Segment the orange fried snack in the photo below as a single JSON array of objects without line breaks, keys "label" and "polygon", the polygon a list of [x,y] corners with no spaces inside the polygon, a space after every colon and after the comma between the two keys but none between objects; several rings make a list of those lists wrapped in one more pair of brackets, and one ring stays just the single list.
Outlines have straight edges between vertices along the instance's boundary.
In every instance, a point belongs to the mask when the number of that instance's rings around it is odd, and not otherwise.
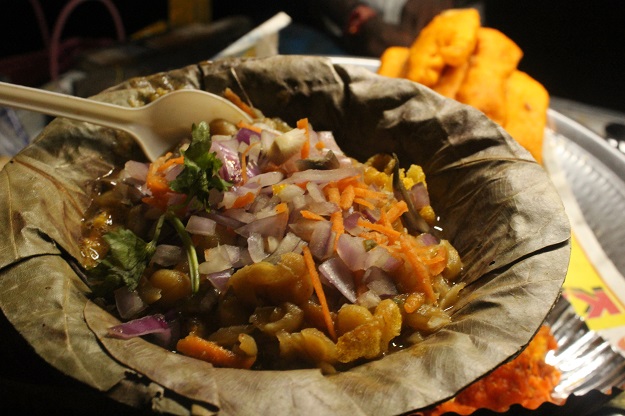
[{"label": "orange fried snack", "polygon": [[407,47],[397,46],[391,46],[384,51],[380,59],[380,66],[378,70],[378,74],[385,76],[396,78],[404,77],[406,64],[411,50]]},{"label": "orange fried snack", "polygon": [[484,112],[489,118],[503,126],[506,121],[506,80],[516,68],[523,54],[521,49],[509,38],[498,30],[490,28],[479,28],[477,35],[477,43],[475,51],[471,57],[466,75],[456,95],[456,99],[461,102],[472,106]]},{"label": "orange fried snack", "polygon": [[506,104],[507,118],[503,126],[506,131],[533,155],[538,163],[542,163],[542,148],[545,128],[547,120],[547,111],[549,104],[549,95],[546,89],[537,81],[524,72],[517,70],[511,74],[506,83]]},{"label": "orange fried snack", "polygon": [[480,27],[480,17],[477,9],[450,9],[439,14],[424,28],[410,47],[410,52],[406,66],[406,78],[430,87],[434,86],[438,81],[445,66],[457,66],[467,61],[475,48],[478,28]]},{"label": "orange fried snack", "polygon": [[464,80],[469,67],[469,63],[468,61],[458,66],[447,66],[442,73],[437,84],[431,88],[445,97],[454,99]]},{"label": "orange fried snack", "polygon": [[461,415],[468,415],[479,409],[484,408],[499,412],[505,412],[514,404],[519,404],[528,409],[535,409],[546,402],[557,402],[552,396],[554,388],[559,383],[561,374],[556,368],[546,363],[545,359],[549,351],[557,349],[557,341],[547,326],[543,325],[524,351],[513,360],[499,367],[487,376],[475,382],[450,400],[441,404],[432,410],[416,413],[420,416],[437,416],[450,412],[455,412]]}]

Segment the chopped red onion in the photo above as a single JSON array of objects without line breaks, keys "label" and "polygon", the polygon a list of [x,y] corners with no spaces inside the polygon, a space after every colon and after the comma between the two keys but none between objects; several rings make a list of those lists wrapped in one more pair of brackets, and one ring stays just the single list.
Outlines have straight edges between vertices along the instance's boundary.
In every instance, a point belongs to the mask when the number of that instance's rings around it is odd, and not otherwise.
[{"label": "chopped red onion", "polygon": [[415,209],[419,210],[425,207],[430,205],[430,201],[429,194],[423,182],[419,182],[412,187],[408,192],[412,201],[414,205]]},{"label": "chopped red onion", "polygon": [[228,269],[213,273],[207,274],[206,277],[210,282],[216,290],[217,289],[221,293],[227,290],[228,282],[233,273],[233,269]]},{"label": "chopped red onion", "polygon": [[128,319],[136,315],[146,309],[147,305],[141,298],[136,291],[129,290],[127,286],[123,286],[114,291],[115,302],[119,314],[122,319]]},{"label": "chopped red onion", "polygon": [[371,290],[368,290],[358,296],[357,300],[357,304],[364,307],[368,309],[373,309],[381,302],[381,298],[377,294]]},{"label": "chopped red onion", "polygon": [[280,242],[277,247],[265,261],[276,263],[280,260],[280,258],[283,254],[293,252],[298,254],[302,252],[303,247],[305,244],[301,238],[291,232],[287,232],[284,238]]},{"label": "chopped red onion", "polygon": [[265,259],[268,255],[264,250],[264,240],[262,236],[258,233],[253,232],[247,239],[248,251],[251,258],[254,263],[257,263]]},{"label": "chopped red onion", "polygon": [[372,267],[377,267],[387,272],[391,272],[401,265],[402,261],[396,258],[385,248],[380,246],[376,246],[368,252],[365,261],[365,269],[368,269]]},{"label": "chopped red onion", "polygon": [[149,168],[149,164],[131,160],[125,163],[124,172],[125,180],[129,180],[135,184],[145,183],[146,181]]},{"label": "chopped red onion", "polygon": [[435,236],[431,234],[427,233],[423,233],[416,237],[417,243],[418,243],[424,246],[431,246],[436,245],[440,243],[439,239]]},{"label": "chopped red onion", "polygon": [[174,165],[169,167],[166,171],[164,176],[167,181],[170,182],[176,179],[179,174],[181,173],[184,168],[184,164],[176,164]]},{"label": "chopped red onion", "polygon": [[305,192],[299,186],[292,184],[288,184],[281,189],[278,194],[279,198],[284,202],[290,202],[298,196],[302,196]]},{"label": "chopped red onion", "polygon": [[385,298],[397,295],[398,291],[392,278],[383,270],[377,267],[370,267],[364,274],[362,281],[368,288],[382,298]]},{"label": "chopped red onion", "polygon": [[306,187],[307,191],[314,201],[319,202],[327,202],[327,200],[324,194],[320,188],[319,185],[313,182],[307,182]]},{"label": "chopped red onion", "polygon": [[162,314],[155,314],[132,320],[115,326],[108,329],[109,336],[122,339],[128,339],[149,334],[160,333],[167,331],[169,329],[169,325]]},{"label": "chopped red onion", "polygon": [[213,141],[210,150],[211,152],[215,152],[217,156],[222,162],[222,166],[220,170],[220,176],[224,179],[230,182],[237,183],[241,182],[241,166],[238,153],[223,142],[217,141]]},{"label": "chopped red onion", "polygon": [[316,221],[312,233],[309,243],[309,247],[312,255],[319,260],[325,260],[331,255],[334,249],[334,242],[336,234],[332,229],[332,223],[329,221]]},{"label": "chopped red onion", "polygon": [[190,216],[186,226],[186,231],[190,233],[190,234],[207,236],[214,235],[216,227],[216,222],[212,219],[195,215]]},{"label": "chopped red onion", "polygon": [[319,271],[327,280],[331,284],[339,290],[350,302],[355,303],[356,301],[356,295],[354,279],[352,274],[348,267],[342,260],[337,257],[333,257],[322,263],[319,267]]},{"label": "chopped red onion", "polygon": [[224,215],[215,211],[212,211],[207,214],[207,217],[211,218],[217,223],[221,225],[231,229],[235,229],[240,227],[245,224],[238,220]]},{"label": "chopped red onion", "polygon": [[256,220],[239,228],[235,229],[235,232],[240,235],[247,238],[253,233],[258,233],[264,237],[269,237],[271,236],[280,239],[282,239],[286,231],[289,216],[287,211],[278,214],[265,217]]},{"label": "chopped red onion", "polygon": [[249,178],[247,183],[258,183],[262,187],[270,186],[275,184],[279,182],[284,178],[284,173],[277,171],[270,172],[265,172]]},{"label": "chopped red onion", "polygon": [[339,237],[337,247],[337,252],[339,256],[351,271],[363,270],[365,267],[365,260],[367,256],[367,252],[365,248],[364,239],[360,237],[355,237],[348,234],[341,234]]},{"label": "chopped red onion", "polygon": [[310,211],[323,216],[330,215],[340,210],[340,208],[337,204],[327,201],[321,202],[312,202],[308,205],[307,209]]},{"label": "chopped red onion", "polygon": [[179,263],[183,260],[185,256],[182,247],[166,244],[162,244],[157,246],[154,254],[151,260],[152,262],[162,266],[167,267],[175,265]]},{"label": "chopped red onion", "polygon": [[359,212],[354,212],[344,217],[343,222],[345,230],[349,233],[353,235],[358,235],[362,232],[362,227],[358,226],[358,220],[364,216]]},{"label": "chopped red onion", "polygon": [[240,259],[240,249],[238,246],[226,245],[219,245],[219,246],[205,250],[204,254],[205,258],[205,261],[199,265],[199,272],[202,274],[209,274],[226,270],[232,268],[235,263]]},{"label": "chopped red onion", "polygon": [[242,142],[247,144],[249,145],[251,141],[251,138],[255,136],[259,138],[259,134],[255,131],[247,128],[242,128],[240,129],[239,129],[235,136],[235,138],[238,142]]},{"label": "chopped red onion", "polygon": [[304,171],[295,172],[289,177],[283,180],[281,183],[304,183],[308,182],[323,183],[327,183],[362,174],[362,169],[355,167],[344,167],[339,169],[327,170],[316,170],[312,169]]},{"label": "chopped red onion", "polygon": [[314,230],[318,221],[314,220],[310,220],[301,218],[294,222],[289,223],[289,229],[295,234],[302,239],[306,241],[310,241]]},{"label": "chopped red onion", "polygon": [[247,212],[245,209],[242,208],[238,209],[230,209],[223,211],[223,215],[231,218],[235,219],[240,222],[240,226],[246,223],[253,222],[256,218],[254,214]]}]

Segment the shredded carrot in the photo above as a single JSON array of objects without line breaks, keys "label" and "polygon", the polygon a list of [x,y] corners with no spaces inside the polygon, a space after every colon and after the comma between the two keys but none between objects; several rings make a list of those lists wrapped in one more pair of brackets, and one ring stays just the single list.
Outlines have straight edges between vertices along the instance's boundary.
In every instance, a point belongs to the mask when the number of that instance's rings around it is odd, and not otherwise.
[{"label": "shredded carrot", "polygon": [[[435,296],[431,285],[430,272],[425,264],[423,264],[413,249],[414,244],[405,236],[403,235],[399,238],[401,250],[411,266],[414,273],[414,277],[418,287],[414,287],[414,289],[420,289],[426,296],[429,301],[435,301]],[[410,288],[404,288],[413,291],[417,291]]]},{"label": "shredded carrot", "polygon": [[248,105],[235,93],[230,88],[226,88],[224,92],[224,97],[230,101],[242,110],[253,118],[257,118],[257,115],[253,109],[253,108]]},{"label": "shredded carrot", "polygon": [[440,246],[437,250],[435,255],[430,258],[424,258],[423,262],[428,265],[429,268],[432,275],[437,275],[443,272],[447,264],[447,258],[448,252],[444,247]]},{"label": "shredded carrot", "polygon": [[232,206],[232,208],[242,208],[249,204],[253,202],[256,196],[253,192],[249,192],[237,198],[234,202]]},{"label": "shredded carrot", "polygon": [[386,213],[387,221],[392,224],[398,219],[405,213],[408,212],[408,207],[405,201],[401,200],[390,207]]},{"label": "shredded carrot", "polygon": [[259,144],[260,142],[257,141],[252,143],[242,152],[241,157],[241,170],[242,182],[243,184],[247,182],[248,178],[247,173],[247,154],[249,153],[250,149]]},{"label": "shredded carrot", "polygon": [[301,150],[301,158],[304,159],[308,158],[310,154],[310,130],[308,120],[306,117],[297,121],[297,128],[305,130],[306,140]]},{"label": "shredded carrot", "polygon": [[278,214],[283,213],[288,211],[288,206],[286,202],[284,202],[277,204],[275,208],[276,214]]},{"label": "shredded carrot", "polygon": [[321,306],[328,333],[333,341],[337,339],[334,325],[320,279],[312,255],[308,246],[303,246],[303,254],[305,262],[311,278],[314,289]]},{"label": "shredded carrot", "polygon": [[388,197],[387,193],[382,192],[374,191],[370,189],[362,187],[358,187],[354,189],[355,195],[358,197],[374,199],[386,200]]},{"label": "shredded carrot", "polygon": [[170,152],[160,157],[149,165],[146,181],[146,187],[150,190],[151,196],[142,198],[142,201],[147,204],[163,209],[167,209],[168,199],[168,194],[173,193],[165,176],[164,171],[167,167],[175,163],[179,158],[171,159],[172,153]]},{"label": "shredded carrot", "polygon": [[318,220],[321,221],[326,219],[320,215],[308,210],[301,210],[300,212],[303,218],[314,220]]},{"label": "shredded carrot", "polygon": [[340,193],[335,183],[329,183],[325,188],[327,198],[329,202],[336,203],[334,204],[340,205]]},{"label": "shredded carrot", "polygon": [[248,129],[260,134],[262,131],[263,130],[259,127],[252,125],[241,120],[237,124],[237,126],[239,129],[244,128]]},{"label": "shredded carrot", "polygon": [[378,232],[375,232],[372,231],[368,232],[363,232],[359,234],[359,238],[360,237],[366,240],[370,240],[374,241],[377,245],[382,245],[386,246],[389,242],[389,238],[385,235]]},{"label": "shredded carrot", "polygon": [[239,355],[213,342],[204,339],[194,334],[191,334],[177,341],[176,349],[183,354],[194,358],[209,362],[215,366],[222,367],[249,369],[254,364],[256,357]]},{"label": "shredded carrot", "polygon": [[325,148],[325,144],[323,142],[319,141],[315,144],[315,148],[318,150],[321,150]]},{"label": "shredded carrot", "polygon": [[175,164],[183,164],[184,162],[184,156],[178,156],[180,157],[168,159],[167,161],[166,161],[161,165],[157,167],[157,172],[164,172],[166,169]]},{"label": "shredded carrot", "polygon": [[381,209],[380,212],[380,217],[378,221],[376,222],[378,223],[385,226],[386,227],[392,228],[391,223],[388,219],[386,211],[383,209]]},{"label": "shredded carrot", "polygon": [[398,238],[401,236],[401,232],[398,231],[386,226],[382,225],[383,224],[372,223],[362,218],[359,218],[357,224],[358,226],[379,232],[388,236],[392,238]]},{"label": "shredded carrot", "polygon": [[330,220],[332,224],[331,228],[334,233],[335,231],[335,248],[338,243],[338,238],[339,240],[340,235],[344,233],[344,226],[343,217],[341,211],[338,211],[331,214]]},{"label": "shredded carrot", "polygon": [[353,204],[355,195],[354,192],[354,188],[352,185],[348,185],[341,194],[340,201],[339,205],[342,210],[348,210]]},{"label": "shredded carrot", "polygon": [[358,187],[366,186],[367,185],[359,181],[361,175],[356,175],[354,176],[348,177],[341,179],[340,180],[336,182],[336,185],[341,193],[342,192],[349,186]]},{"label": "shredded carrot", "polygon": [[364,199],[363,198],[355,197],[353,201],[357,204],[365,207],[370,209],[374,209],[375,207],[375,205],[369,201],[368,201]]}]

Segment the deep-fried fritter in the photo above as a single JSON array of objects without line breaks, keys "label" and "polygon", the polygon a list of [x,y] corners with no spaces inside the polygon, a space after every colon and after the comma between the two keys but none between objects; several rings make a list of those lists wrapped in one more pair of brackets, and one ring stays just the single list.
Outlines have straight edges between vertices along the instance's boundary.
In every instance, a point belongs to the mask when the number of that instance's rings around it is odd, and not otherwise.
[{"label": "deep-fried fritter", "polygon": [[405,67],[407,62],[410,51],[408,47],[392,46],[385,50],[380,59],[380,66],[378,70],[378,74],[390,77],[397,78],[404,77],[406,69]]},{"label": "deep-fried fritter", "polygon": [[456,95],[456,99],[461,102],[473,106],[485,113],[489,118],[503,126],[506,120],[505,89],[507,79],[516,68],[523,54],[521,49],[513,41],[500,31],[492,28],[479,28],[477,36],[478,40],[475,51],[470,59],[466,76]]},{"label": "deep-fried fritter", "polygon": [[508,78],[506,84],[506,102],[507,118],[503,128],[533,155],[537,162],[542,163],[542,147],[549,103],[549,95],[546,89],[537,81],[524,72],[516,70]]},{"label": "deep-fried fritter", "polygon": [[406,69],[406,77],[429,87],[434,86],[438,81],[445,66],[458,66],[467,60],[475,48],[477,32],[480,25],[480,16],[476,9],[450,9],[436,16],[421,32],[411,46]]}]

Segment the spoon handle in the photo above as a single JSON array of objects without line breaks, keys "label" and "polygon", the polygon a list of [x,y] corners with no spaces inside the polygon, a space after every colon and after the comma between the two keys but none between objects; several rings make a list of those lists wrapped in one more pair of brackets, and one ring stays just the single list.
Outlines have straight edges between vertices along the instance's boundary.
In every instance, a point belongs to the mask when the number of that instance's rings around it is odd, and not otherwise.
[{"label": "spoon handle", "polygon": [[127,130],[125,125],[132,120],[134,114],[131,108],[126,108],[110,104],[40,89],[0,82],[0,105],[13,107],[59,117],[64,117],[75,120],[89,122],[99,125],[118,129]]}]

